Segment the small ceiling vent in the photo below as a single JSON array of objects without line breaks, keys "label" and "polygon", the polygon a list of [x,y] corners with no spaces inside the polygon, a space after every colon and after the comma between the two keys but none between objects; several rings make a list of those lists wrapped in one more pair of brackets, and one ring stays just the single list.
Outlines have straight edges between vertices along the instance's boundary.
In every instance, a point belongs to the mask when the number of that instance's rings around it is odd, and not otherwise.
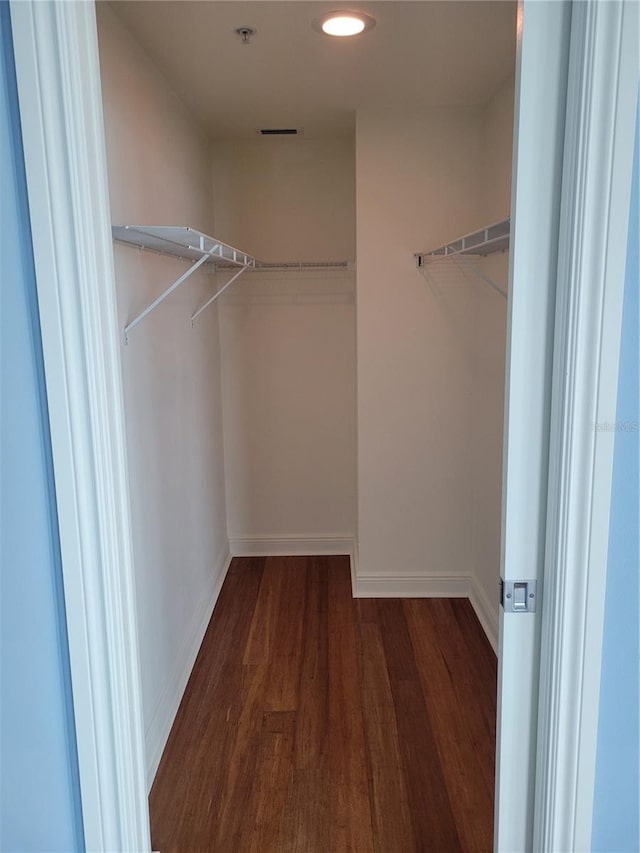
[{"label": "small ceiling vent", "polygon": [[257,131],[257,133],[262,136],[294,136],[302,134],[302,128],[262,128]]}]

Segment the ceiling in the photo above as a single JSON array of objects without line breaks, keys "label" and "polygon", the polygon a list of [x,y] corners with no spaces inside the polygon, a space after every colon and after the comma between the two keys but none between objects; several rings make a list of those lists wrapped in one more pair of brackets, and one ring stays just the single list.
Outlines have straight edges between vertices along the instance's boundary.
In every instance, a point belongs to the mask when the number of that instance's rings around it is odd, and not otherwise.
[{"label": "ceiling", "polygon": [[[245,138],[261,127],[303,127],[306,136],[352,134],[355,109],[376,106],[393,106],[418,109],[431,105],[484,105],[514,69],[516,44],[516,3],[497,0],[450,0],[446,2],[390,0],[344,4],[306,0],[208,0],[111,0],[113,9],[215,139]],[[313,19],[336,8],[358,9],[374,16],[378,22],[374,30],[352,39],[332,39],[311,29]],[[233,30],[250,25],[257,32],[245,46]]]}]

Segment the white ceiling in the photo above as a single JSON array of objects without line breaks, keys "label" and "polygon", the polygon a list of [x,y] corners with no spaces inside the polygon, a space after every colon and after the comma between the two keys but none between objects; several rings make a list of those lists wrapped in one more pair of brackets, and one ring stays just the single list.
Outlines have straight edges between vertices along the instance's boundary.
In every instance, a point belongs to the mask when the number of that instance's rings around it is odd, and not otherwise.
[{"label": "white ceiling", "polygon": [[[241,138],[254,133],[258,127],[303,127],[307,136],[351,134],[355,109],[379,105],[415,108],[437,105],[483,105],[514,70],[516,42],[516,2],[493,0],[411,0],[378,0],[360,3],[318,2],[312,0],[208,0],[113,0],[112,7],[214,138]],[[337,8],[358,8],[376,17],[377,27],[354,39],[331,39],[310,28],[315,17]],[[257,30],[249,45],[243,45],[233,29],[247,25]]]}]

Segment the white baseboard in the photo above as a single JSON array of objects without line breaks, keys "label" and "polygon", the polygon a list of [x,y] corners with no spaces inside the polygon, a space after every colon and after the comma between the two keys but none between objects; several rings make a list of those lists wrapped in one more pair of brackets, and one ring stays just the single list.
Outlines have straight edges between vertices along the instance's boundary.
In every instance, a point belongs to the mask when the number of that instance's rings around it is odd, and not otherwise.
[{"label": "white baseboard", "polygon": [[354,538],[353,545],[350,555],[350,570],[351,576],[352,598],[358,598],[357,589],[358,565],[358,545],[357,538]]},{"label": "white baseboard", "polygon": [[217,600],[232,559],[229,551],[226,547],[219,556],[208,593],[203,596],[203,606],[195,612],[195,616],[185,635],[184,641],[175,659],[174,670],[150,723],[146,728],[145,739],[147,762],[147,789],[150,791],[172,726]]},{"label": "white baseboard", "polygon": [[230,539],[230,551],[233,556],[285,556],[308,555],[352,555],[354,546],[354,540],[353,536],[328,535],[330,536],[273,536],[250,538],[238,538]]},{"label": "white baseboard", "polygon": [[468,598],[470,592],[471,580],[468,575],[450,576],[400,575],[389,576],[370,575],[356,575],[355,597],[364,598],[403,598],[436,597],[455,597]]},{"label": "white baseboard", "polygon": [[357,552],[354,548],[352,555],[352,585],[354,598],[416,598],[437,597],[468,598],[495,653],[498,654],[498,612],[497,605],[492,603],[484,590],[468,575],[431,577],[423,575],[401,575],[395,576],[359,575],[357,571]]},{"label": "white baseboard", "polygon": [[495,602],[491,602],[489,597],[482,587],[476,582],[472,582],[469,594],[470,601],[485,633],[496,655],[498,654],[498,627],[499,623],[498,604],[498,587],[496,583],[496,597]]}]

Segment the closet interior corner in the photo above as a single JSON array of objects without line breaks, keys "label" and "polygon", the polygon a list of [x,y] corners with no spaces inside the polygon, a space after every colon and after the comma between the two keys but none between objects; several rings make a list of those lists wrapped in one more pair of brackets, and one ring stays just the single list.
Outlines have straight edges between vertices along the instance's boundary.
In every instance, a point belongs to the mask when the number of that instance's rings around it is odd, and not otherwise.
[{"label": "closet interior corner", "polygon": [[[331,567],[328,593],[314,563],[307,569],[317,586],[298,589],[306,621],[310,596],[330,596],[344,586],[331,559],[344,554],[359,622],[340,616],[346,642],[370,644],[367,678],[385,654],[384,632],[390,612],[365,599],[468,599],[450,605],[462,632],[452,654],[460,663],[476,618],[488,642],[482,666],[491,680],[497,654],[504,396],[515,80],[516,2],[380,2],[363,4],[376,23],[352,40],[327,37],[314,23],[334,7],[324,2],[210,2],[130,0],[97,3],[98,29],[125,405],[148,783],[151,788],[190,676],[216,648],[202,643],[218,600],[229,606],[229,625],[240,619],[224,583],[227,576],[241,608],[259,581],[281,591],[272,563],[255,570],[238,558],[296,558],[281,571],[296,590],[295,559],[316,558]],[[429,651],[419,636],[424,615],[412,604],[404,604],[402,623],[418,654]],[[242,666],[260,665],[256,636],[249,634]],[[435,638],[447,604],[436,601],[429,612]],[[264,722],[276,728],[296,725],[283,715]],[[220,655],[233,654],[220,633]],[[271,630],[255,620],[247,631]]]}]

